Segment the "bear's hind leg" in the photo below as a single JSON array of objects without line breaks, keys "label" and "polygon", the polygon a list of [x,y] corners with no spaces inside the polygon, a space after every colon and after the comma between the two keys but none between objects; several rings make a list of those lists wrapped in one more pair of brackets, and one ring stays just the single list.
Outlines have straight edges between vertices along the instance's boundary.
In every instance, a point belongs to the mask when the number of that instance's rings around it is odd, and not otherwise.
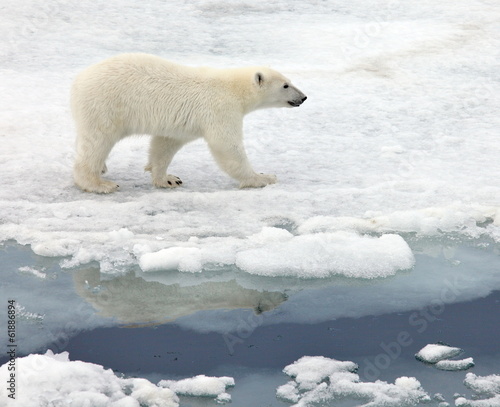
[{"label": "bear's hind leg", "polygon": [[181,148],[184,143],[178,140],[160,136],[153,136],[151,140],[149,155],[149,162],[144,171],[150,171],[152,175],[152,181],[155,186],[161,188],[175,188],[182,184],[182,181],[177,177],[166,173],[168,167],[177,151]]},{"label": "bear's hind leg", "polygon": [[77,145],[77,156],[75,162],[73,171],[74,181],[76,185],[86,192],[105,193],[110,193],[114,191],[118,188],[117,184],[111,181],[102,179],[100,175],[107,170],[105,161],[115,143],[111,140],[107,139],[105,135],[101,135],[97,142],[90,142],[83,137],[78,136]]}]

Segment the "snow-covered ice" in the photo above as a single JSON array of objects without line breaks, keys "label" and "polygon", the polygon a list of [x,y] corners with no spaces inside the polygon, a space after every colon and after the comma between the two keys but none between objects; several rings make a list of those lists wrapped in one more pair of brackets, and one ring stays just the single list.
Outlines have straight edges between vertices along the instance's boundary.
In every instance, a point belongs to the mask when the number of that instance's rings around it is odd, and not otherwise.
[{"label": "snow-covered ice", "polygon": [[36,270],[38,269],[32,267],[24,266],[25,267],[20,267],[18,270],[19,272],[24,273],[30,274],[36,277],[43,279],[47,278],[47,274],[42,270]]},{"label": "snow-covered ice", "polygon": [[[38,354],[33,354],[16,360],[16,399],[10,399],[7,386],[1,385],[0,390],[0,400],[5,401],[7,406],[39,407],[43,405],[85,405],[113,407],[137,407],[141,406],[162,407],[179,407],[179,399],[176,394],[198,397],[213,397],[220,403],[231,402],[231,396],[226,392],[226,388],[235,385],[233,377],[209,377],[202,375],[177,381],[171,380],[162,380],[156,385],[143,378],[124,378],[116,374],[110,369],[105,369],[99,365],[76,360],[70,361],[68,352],[56,354],[49,350],[44,355]],[[5,378],[9,377],[8,364],[4,364],[0,369],[0,377]]]},{"label": "snow-covered ice", "polygon": [[331,404],[351,399],[363,400],[359,407],[377,406],[394,407],[413,406],[423,402],[430,401],[430,397],[422,388],[419,381],[413,377],[398,377],[393,384],[378,380],[374,382],[361,382],[359,377],[356,373],[357,365],[352,362],[344,362],[320,356],[313,357],[305,356],[284,368],[283,372],[295,379],[277,389],[277,397],[293,403],[293,407],[304,407],[316,405],[321,402]]},{"label": "snow-covered ice", "polygon": [[158,386],[171,389],[173,391],[177,394],[182,395],[204,397],[210,397],[215,398],[217,402],[231,402],[231,396],[226,391],[227,388],[235,385],[235,380],[231,377],[210,377],[203,375],[199,375],[192,378],[183,379],[178,381],[168,380],[163,380],[158,383]]},{"label": "snow-covered ice", "polygon": [[435,365],[435,367],[441,370],[454,371],[460,371],[469,369],[475,366],[473,358],[469,357],[461,360],[446,360],[446,359],[438,361]]},{"label": "snow-covered ice", "polygon": [[491,396],[500,395],[500,375],[479,376],[472,373],[467,373],[464,383],[470,389],[479,394],[487,396]]},{"label": "snow-covered ice", "polygon": [[[299,2],[255,0],[232,3],[197,1],[150,2],[146,4],[60,1],[49,4],[26,0],[21,10],[15,2],[7,1],[0,16],[1,93],[0,110],[1,159],[0,164],[0,241],[12,239],[45,256],[67,256],[61,263],[67,268],[97,260],[103,272],[114,273],[139,264],[146,270],[171,268],[194,272],[216,265],[236,265],[247,273],[272,276],[322,277],[334,274],[365,278],[386,277],[412,266],[413,259],[403,234],[414,233],[422,237],[453,233],[473,238],[485,235],[499,241],[499,145],[497,141],[499,122],[499,12],[494,2],[482,0],[449,0],[408,3],[373,0],[360,4],[346,1]],[[171,171],[184,179],[183,187],[174,191],[155,190],[143,170],[147,152],[146,138],[124,140],[112,153],[108,161],[109,175],[121,185],[120,192],[107,196],[88,195],[74,188],[71,178],[75,135],[67,104],[70,82],[82,68],[111,55],[128,51],[150,52],[190,65],[237,66],[264,63],[286,73],[310,98],[298,109],[259,111],[245,121],[246,147],[256,170],[278,173],[278,184],[261,189],[243,191],[215,166],[202,140],[185,147],[174,160]],[[273,232],[271,241],[256,242],[256,237],[269,234],[269,228],[284,228],[289,234]]]},{"label": "snow-covered ice", "polygon": [[286,366],[283,370],[284,373],[291,377],[293,377],[297,385],[300,390],[310,390],[314,388],[320,383],[334,373],[351,373],[356,372],[358,367],[355,363],[348,361],[340,361],[320,356],[313,357],[309,356],[304,356],[290,365]]},{"label": "snow-covered ice", "polygon": [[415,354],[415,358],[420,361],[425,363],[432,364],[439,370],[454,371],[458,371],[467,370],[475,366],[473,358],[471,357],[459,360],[453,359],[462,354],[465,350],[442,343],[437,343],[427,345]]},{"label": "snow-covered ice", "polygon": [[440,343],[435,344],[428,344],[423,348],[415,355],[416,359],[426,363],[434,364],[442,360],[452,358],[457,356],[463,353],[463,349],[455,347]]},{"label": "snow-covered ice", "polygon": [[[161,407],[179,407],[179,399],[172,390],[157,386],[145,379],[123,378],[118,376],[110,369],[105,369],[99,365],[78,361],[70,361],[67,351],[56,355],[49,350],[44,355],[34,354],[15,360],[17,373],[15,380],[16,386],[15,399],[8,398],[8,394],[12,394],[3,384],[0,388],[0,400],[8,406],[39,407],[43,405],[84,405],[118,407],[138,407],[142,405]],[[4,364],[0,369],[0,376],[4,378],[9,377],[8,365]]]},{"label": "snow-covered ice", "polygon": [[472,373],[467,373],[466,377],[463,384],[474,392],[474,396],[472,400],[467,399],[464,397],[460,397],[455,400],[455,405],[462,407],[500,407],[500,375],[495,374],[486,376],[479,376]]},{"label": "snow-covered ice", "polygon": [[[143,254],[138,262],[143,271],[153,271],[177,269],[181,271],[196,272],[202,271],[204,265],[216,262],[220,265],[234,264],[239,268],[251,274],[266,276],[286,276],[306,278],[339,275],[361,278],[374,278],[394,275],[399,270],[410,269],[414,264],[414,256],[407,243],[399,235],[387,234],[378,237],[362,236],[352,232],[340,232],[308,234],[296,236],[284,229],[273,227],[265,227],[262,231],[245,239],[233,239],[230,246],[222,249],[219,242],[212,244],[207,243],[203,249],[195,247],[171,247],[157,252]],[[217,259],[215,253],[224,253]]]}]

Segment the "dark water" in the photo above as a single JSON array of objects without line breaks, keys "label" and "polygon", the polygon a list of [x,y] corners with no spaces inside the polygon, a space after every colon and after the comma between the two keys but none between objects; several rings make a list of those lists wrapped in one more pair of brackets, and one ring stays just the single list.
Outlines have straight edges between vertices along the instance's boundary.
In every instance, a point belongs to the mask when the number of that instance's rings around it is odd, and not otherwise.
[{"label": "dark water", "polygon": [[[469,356],[499,353],[500,346],[496,339],[500,338],[500,291],[496,291],[487,297],[463,303],[448,305],[439,318],[430,314],[427,330],[421,332],[423,325],[410,326],[409,321],[415,311],[383,315],[377,317],[369,316],[355,319],[346,318],[315,324],[282,324],[258,327],[244,340],[232,334],[197,333],[172,324],[155,327],[133,328],[101,328],[81,333],[70,340],[66,350],[70,352],[71,357],[105,365],[119,371],[133,373],[137,375],[156,372],[172,375],[190,376],[205,373],[220,365],[231,365],[262,369],[280,369],[304,355],[321,355],[342,360],[353,360],[360,365],[360,374],[364,373],[363,362],[374,362],[369,356],[381,353],[412,358],[414,354],[426,344],[441,341],[464,348]],[[409,338],[397,347],[397,338],[402,331],[410,333]],[[389,368],[379,369],[385,378],[392,377]],[[368,369],[368,379],[373,380]]]},{"label": "dark water", "polygon": [[[361,379],[367,381],[382,380],[390,382],[401,376],[415,376],[429,393],[444,393],[450,403],[455,392],[467,392],[461,384],[464,377],[464,372],[442,372],[414,360],[414,354],[427,344],[442,341],[462,348],[466,351],[462,357],[474,357],[477,366],[470,371],[481,375],[500,373],[500,366],[496,369],[488,364],[482,365],[481,360],[499,362],[500,311],[500,291],[496,291],[486,298],[450,305],[437,317],[429,313],[427,319],[421,314],[421,310],[383,315],[378,317],[346,318],[315,324],[285,324],[257,327],[245,341],[215,333],[202,334],[183,329],[175,325],[165,325],[154,328],[104,328],[82,333],[70,341],[67,348],[72,358],[98,363],[122,372],[142,377],[149,375],[154,378],[167,377],[188,377],[198,374],[230,375],[235,377],[237,385],[233,391],[233,399],[236,404],[238,390],[238,381],[252,375],[262,375],[261,387],[266,387],[266,374],[274,373],[271,387],[267,389],[266,405],[282,405],[274,397],[275,388],[286,382],[287,376],[278,373],[287,365],[305,355],[320,355],[342,360],[349,360],[358,363]],[[413,327],[408,324],[415,312],[428,323],[425,330],[423,322]],[[400,343],[397,336],[407,331],[410,337]],[[261,399],[262,393],[257,382],[255,397]],[[250,401],[240,402],[236,405],[255,405]]]}]

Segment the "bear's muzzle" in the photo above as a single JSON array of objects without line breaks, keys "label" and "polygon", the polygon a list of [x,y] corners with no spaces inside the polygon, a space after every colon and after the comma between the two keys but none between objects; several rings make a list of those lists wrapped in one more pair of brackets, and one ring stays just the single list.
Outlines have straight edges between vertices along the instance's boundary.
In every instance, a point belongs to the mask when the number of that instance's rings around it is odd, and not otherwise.
[{"label": "bear's muzzle", "polygon": [[303,95],[300,99],[296,99],[292,101],[288,101],[288,104],[292,106],[293,107],[297,107],[301,105],[307,98],[307,96]]}]

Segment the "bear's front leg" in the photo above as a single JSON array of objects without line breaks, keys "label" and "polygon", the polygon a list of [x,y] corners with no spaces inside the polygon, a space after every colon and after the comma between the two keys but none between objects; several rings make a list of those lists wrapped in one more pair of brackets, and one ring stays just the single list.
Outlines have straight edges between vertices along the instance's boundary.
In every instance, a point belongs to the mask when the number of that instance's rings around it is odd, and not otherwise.
[{"label": "bear's front leg", "polygon": [[155,186],[159,188],[174,188],[179,186],[183,183],[177,176],[166,174],[167,169],[177,151],[181,148],[184,143],[176,140],[161,136],[153,136],[151,142],[149,156],[149,162],[145,169],[146,171],[150,171],[152,175],[152,181]]},{"label": "bear's front leg", "polygon": [[220,167],[229,175],[240,182],[240,188],[257,187],[263,187],[277,182],[277,176],[269,174],[259,174],[254,171],[251,166],[248,159],[240,136],[237,137],[215,138],[206,138],[212,154]]}]

